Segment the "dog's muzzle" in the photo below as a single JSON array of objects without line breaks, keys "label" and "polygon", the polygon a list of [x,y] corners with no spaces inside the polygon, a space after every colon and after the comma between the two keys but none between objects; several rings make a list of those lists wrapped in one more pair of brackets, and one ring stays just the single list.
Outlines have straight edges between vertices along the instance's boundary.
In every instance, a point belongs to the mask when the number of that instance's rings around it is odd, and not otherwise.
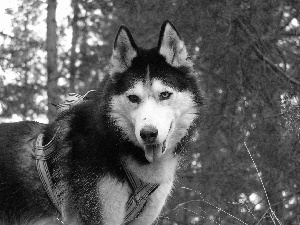
[{"label": "dog's muzzle", "polygon": [[140,132],[140,136],[142,139],[144,143],[144,146],[145,156],[148,161],[151,162],[158,160],[165,152],[166,148],[166,139],[163,143],[159,143],[158,138],[158,131],[156,127],[150,125],[142,128],[142,129]]}]

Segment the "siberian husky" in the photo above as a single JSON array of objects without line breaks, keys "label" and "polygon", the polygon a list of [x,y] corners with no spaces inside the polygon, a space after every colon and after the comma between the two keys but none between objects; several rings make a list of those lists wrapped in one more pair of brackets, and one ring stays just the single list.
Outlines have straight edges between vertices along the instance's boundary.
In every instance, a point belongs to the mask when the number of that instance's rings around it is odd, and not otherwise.
[{"label": "siberian husky", "polygon": [[121,25],[114,43],[109,78],[96,90],[91,98],[79,97],[74,99],[82,99],[79,103],[75,101],[67,103],[53,124],[45,125],[34,122],[23,122],[0,125],[0,224],[35,224],[110,225],[128,224],[133,225],[149,225],[158,220],[161,211],[172,188],[179,162],[201,117],[203,105],[203,96],[193,69],[193,65],[184,42],[171,22],[165,21],[161,28],[158,44],[155,48],[146,50],[138,47],[127,27]]}]

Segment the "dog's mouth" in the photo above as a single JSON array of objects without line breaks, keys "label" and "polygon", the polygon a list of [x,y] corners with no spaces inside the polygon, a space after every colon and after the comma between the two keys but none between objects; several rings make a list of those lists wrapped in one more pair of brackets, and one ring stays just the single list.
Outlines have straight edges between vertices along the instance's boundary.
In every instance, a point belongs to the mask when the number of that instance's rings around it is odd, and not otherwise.
[{"label": "dog's mouth", "polygon": [[166,149],[166,141],[165,141],[161,144],[157,144],[145,145],[144,149],[145,151],[145,155],[146,159],[150,162],[152,162],[156,161],[161,158],[164,153]]},{"label": "dog's mouth", "polygon": [[167,140],[173,127],[173,122],[171,122],[168,132],[168,134],[164,141],[161,143],[153,143],[145,144],[144,146],[145,156],[147,160],[151,163],[156,161],[160,159],[164,154],[166,150],[167,146]]}]

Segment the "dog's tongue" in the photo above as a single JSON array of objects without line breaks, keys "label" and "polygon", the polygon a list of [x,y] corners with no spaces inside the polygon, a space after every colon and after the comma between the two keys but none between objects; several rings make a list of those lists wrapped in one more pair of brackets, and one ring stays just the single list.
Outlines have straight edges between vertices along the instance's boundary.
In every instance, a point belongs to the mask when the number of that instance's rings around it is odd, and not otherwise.
[{"label": "dog's tongue", "polygon": [[147,145],[145,148],[145,156],[148,161],[151,162],[158,160],[162,155],[162,146],[160,145]]}]

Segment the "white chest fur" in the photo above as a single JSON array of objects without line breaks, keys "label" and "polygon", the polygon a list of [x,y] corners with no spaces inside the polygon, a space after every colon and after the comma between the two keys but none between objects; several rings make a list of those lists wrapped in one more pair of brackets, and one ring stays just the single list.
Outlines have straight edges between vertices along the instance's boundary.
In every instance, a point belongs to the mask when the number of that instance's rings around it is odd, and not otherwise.
[{"label": "white chest fur", "polygon": [[107,177],[102,178],[98,184],[99,195],[102,207],[103,207],[102,215],[104,222],[103,224],[108,225],[119,225],[123,223],[123,221],[125,214],[125,206],[130,194],[131,190],[128,184],[119,182],[115,179],[109,176],[105,176]]},{"label": "white chest fur", "polygon": [[144,209],[137,219],[134,220],[129,223],[131,225],[151,225],[158,217],[165,203],[168,196],[171,191],[173,183],[164,183],[166,184],[161,184],[156,190],[155,192],[150,195],[147,201],[146,205]]},{"label": "white chest fur", "polygon": [[[131,189],[127,183],[123,184],[115,179],[107,176],[100,181],[98,185],[99,195],[102,207],[103,207],[102,212],[103,221],[105,225],[118,225],[125,224],[124,220],[125,214],[125,206],[128,199],[131,193]],[[167,182],[169,183],[160,184],[158,188],[148,197],[146,205],[142,212],[138,218],[132,221],[126,221],[126,224],[135,225],[151,225],[157,218],[161,210],[165,203],[166,199],[170,192],[172,188],[172,182]]]},{"label": "white chest fur", "polygon": [[152,183],[162,184],[167,183],[173,183],[175,174],[178,164],[178,158],[174,156],[172,152],[167,152],[166,154],[162,156],[162,158],[157,161],[145,165],[141,165],[131,157],[124,159],[125,163],[127,166],[128,170],[129,170],[143,181],[145,182]]},{"label": "white chest fur", "polygon": [[98,184],[99,195],[102,207],[102,217],[105,225],[119,225],[123,224],[132,225],[151,225],[158,217],[172,188],[177,164],[177,159],[173,156],[168,155],[166,158],[159,162],[155,162],[145,166],[141,166],[135,161],[130,158],[126,159],[127,168],[144,182],[159,184],[158,188],[148,197],[147,202],[143,210],[137,219],[124,222],[124,218],[126,213],[125,208],[127,202],[132,192],[132,191],[128,183],[119,182],[114,178],[107,176],[101,179]]}]

